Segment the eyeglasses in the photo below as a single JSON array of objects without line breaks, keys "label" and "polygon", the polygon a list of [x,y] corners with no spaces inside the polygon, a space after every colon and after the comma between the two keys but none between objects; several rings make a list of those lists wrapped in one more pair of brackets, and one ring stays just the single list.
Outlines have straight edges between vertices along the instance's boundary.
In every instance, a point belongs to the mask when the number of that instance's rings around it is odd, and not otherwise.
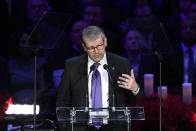
[{"label": "eyeglasses", "polygon": [[89,53],[90,52],[94,52],[96,50],[94,49],[101,50],[104,48],[104,43],[103,43],[99,45],[98,45],[95,47],[86,47]]}]

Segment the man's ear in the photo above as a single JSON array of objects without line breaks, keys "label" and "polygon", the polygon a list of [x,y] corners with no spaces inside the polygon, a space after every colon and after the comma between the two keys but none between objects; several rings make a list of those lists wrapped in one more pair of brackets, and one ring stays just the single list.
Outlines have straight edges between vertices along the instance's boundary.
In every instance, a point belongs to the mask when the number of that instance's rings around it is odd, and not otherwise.
[{"label": "man's ear", "polygon": [[107,38],[105,37],[104,40],[104,44],[106,48],[107,46]]}]

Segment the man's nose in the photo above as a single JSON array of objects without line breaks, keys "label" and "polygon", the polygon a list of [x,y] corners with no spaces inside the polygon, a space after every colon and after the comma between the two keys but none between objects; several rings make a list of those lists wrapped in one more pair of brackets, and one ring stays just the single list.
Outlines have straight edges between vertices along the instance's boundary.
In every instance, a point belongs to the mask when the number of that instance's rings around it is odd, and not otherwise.
[{"label": "man's nose", "polygon": [[98,49],[96,48],[94,48],[94,52],[97,53],[98,53]]}]

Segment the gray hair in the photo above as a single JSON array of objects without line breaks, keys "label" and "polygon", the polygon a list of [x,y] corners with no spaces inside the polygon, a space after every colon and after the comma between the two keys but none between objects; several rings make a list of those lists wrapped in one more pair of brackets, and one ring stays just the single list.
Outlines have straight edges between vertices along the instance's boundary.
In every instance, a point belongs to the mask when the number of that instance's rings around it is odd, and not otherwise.
[{"label": "gray hair", "polygon": [[82,41],[85,45],[85,38],[87,38],[93,41],[96,40],[100,35],[104,41],[105,36],[106,37],[104,32],[103,29],[99,28],[101,27],[95,26],[87,26],[89,27],[84,28],[82,32]]}]

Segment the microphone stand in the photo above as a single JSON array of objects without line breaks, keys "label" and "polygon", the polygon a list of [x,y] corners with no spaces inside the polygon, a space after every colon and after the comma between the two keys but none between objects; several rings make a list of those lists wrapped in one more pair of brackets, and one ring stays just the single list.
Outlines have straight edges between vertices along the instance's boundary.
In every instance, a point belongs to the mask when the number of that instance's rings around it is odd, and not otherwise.
[{"label": "microphone stand", "polygon": [[[34,114],[33,118],[34,124],[34,131],[36,131],[36,100],[37,94],[36,79],[36,74],[37,66],[36,68],[37,60],[37,54],[40,49],[53,49],[54,45],[55,45],[62,35],[64,31],[64,30],[68,23],[71,19],[71,15],[66,15],[66,16],[61,13],[54,13],[56,12],[51,13],[48,11],[44,11],[36,24],[30,34],[28,41],[29,41],[33,34],[33,36],[33,37],[36,41],[32,42],[35,43],[36,43],[33,48],[33,50],[35,57],[34,74],[34,112],[33,110]],[[48,39],[52,36],[45,32],[42,32],[45,28],[46,27],[42,25],[45,24],[49,27],[51,24],[51,27],[56,27],[55,29],[60,30],[60,32],[58,32],[55,30],[53,31],[55,32],[50,32],[48,33],[53,33],[57,34],[58,33],[56,41],[54,43],[53,41],[51,45],[44,45],[40,46],[38,41],[41,40],[40,42],[43,42],[40,37],[42,36],[42,35]],[[63,21],[63,23],[53,23],[58,21]],[[52,37],[51,41],[55,40]],[[38,31],[42,31],[40,33],[40,35]],[[34,36],[35,34],[39,34],[36,36]],[[49,42],[47,39],[46,42]],[[31,39],[30,44],[32,41]],[[45,36],[49,35],[48,36],[48,37]],[[58,19],[60,19],[61,17],[61,20]],[[44,34],[46,35],[43,35]]]},{"label": "microphone stand", "polygon": [[33,104],[34,102],[33,107],[33,131],[36,131],[36,104],[37,90],[37,80],[36,82],[37,78],[36,75],[37,77],[37,54],[39,50],[39,48],[37,48],[33,49],[33,51],[35,56],[34,57],[34,99]]},{"label": "microphone stand", "polygon": [[[159,85],[160,83],[159,87],[160,85],[159,92],[159,96],[160,108],[159,106],[160,110],[160,124],[159,122],[160,126],[160,131],[162,130],[162,87],[161,78],[162,66],[163,56],[159,53],[156,51],[155,50],[154,54],[157,55],[159,62],[159,70],[160,74],[159,79]],[[166,32],[161,22],[159,22],[160,27],[167,41],[169,41],[168,37],[167,36]]]},{"label": "microphone stand", "polygon": [[161,75],[162,71],[161,72],[162,68],[162,59],[163,59],[161,54],[156,51],[153,53],[157,56],[159,63],[159,107],[160,113],[159,111],[160,115],[159,113],[160,120],[159,118],[160,122],[159,120],[159,128],[160,126],[159,131],[163,130],[162,129],[162,82],[160,81],[162,81],[161,77],[162,73]]},{"label": "microphone stand", "polygon": [[[37,55],[40,48],[41,47],[32,47],[34,55],[34,63],[35,61],[34,66],[34,95],[33,100],[34,98],[33,103],[33,131],[36,131],[36,104],[37,90],[37,80],[36,82],[37,78],[36,79],[37,71]],[[35,30],[38,26],[44,16],[46,15],[47,11],[44,11],[41,17],[40,17],[38,22],[37,22],[30,35],[29,37],[30,39],[32,35]],[[29,42],[29,39],[28,40]]]},{"label": "microphone stand", "polygon": [[159,63],[160,68],[159,73],[160,71],[160,75],[159,78],[160,76],[159,81],[160,85],[158,86],[160,86],[159,91],[159,99],[160,107],[159,105],[160,111],[160,115],[159,113],[160,117],[160,123],[159,121],[160,127],[160,131],[162,130],[162,89],[161,76],[161,74],[162,62],[163,61],[159,60],[160,65]]}]

